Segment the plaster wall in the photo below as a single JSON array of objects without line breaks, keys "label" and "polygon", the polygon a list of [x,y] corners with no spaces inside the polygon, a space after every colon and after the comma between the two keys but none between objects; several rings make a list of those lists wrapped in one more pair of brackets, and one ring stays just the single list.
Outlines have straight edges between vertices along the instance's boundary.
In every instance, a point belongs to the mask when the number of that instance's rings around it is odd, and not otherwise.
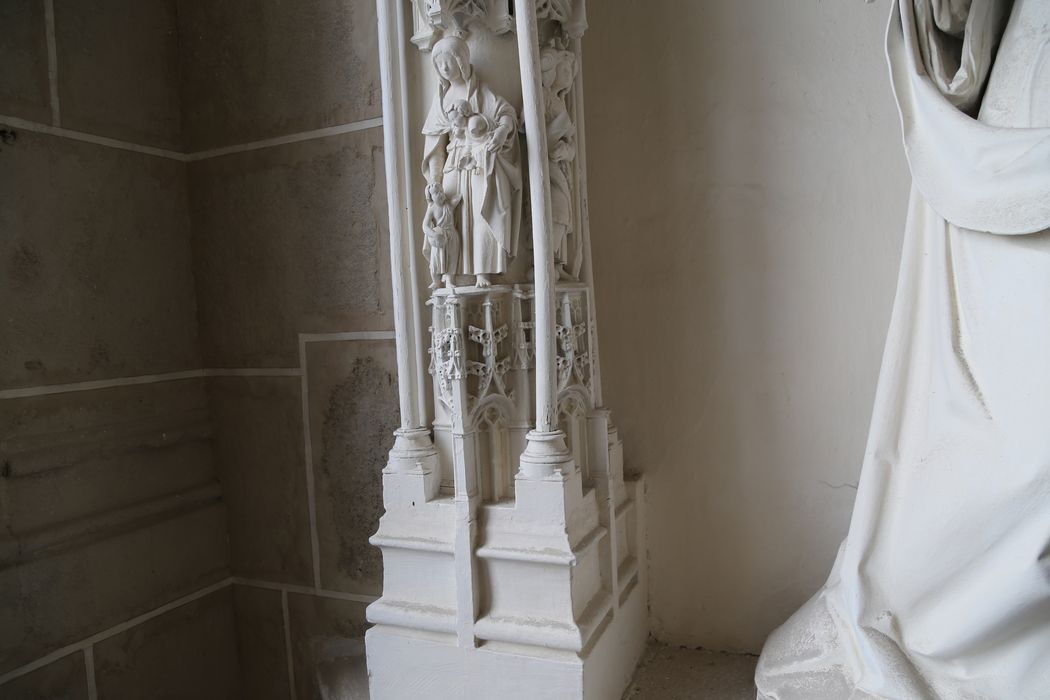
[{"label": "plaster wall", "polygon": [[710,649],[758,652],[766,635],[821,586],[848,526],[895,284],[909,182],[882,47],[888,2],[619,0],[588,3],[590,26],[585,45],[588,163],[594,261],[606,399],[624,436],[627,465],[647,473],[651,631],[661,641]]},{"label": "plaster wall", "polygon": [[362,697],[368,682],[364,662],[364,607],[380,594],[382,557],[366,540],[377,528],[382,506],[381,473],[399,421],[387,233],[375,0],[178,0],[183,124],[188,153],[188,194],[201,349],[214,428],[217,468],[228,510],[243,696],[262,699]]}]

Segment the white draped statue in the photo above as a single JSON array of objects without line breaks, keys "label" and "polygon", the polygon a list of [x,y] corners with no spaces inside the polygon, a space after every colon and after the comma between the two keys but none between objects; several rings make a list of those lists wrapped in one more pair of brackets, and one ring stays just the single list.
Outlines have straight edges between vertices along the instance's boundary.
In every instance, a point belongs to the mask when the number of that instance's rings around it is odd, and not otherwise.
[{"label": "white draped statue", "polygon": [[894,0],[886,45],[914,182],[897,293],[851,527],[824,588],[767,640],[755,678],[761,700],[1045,700],[1050,698],[1050,0]]}]

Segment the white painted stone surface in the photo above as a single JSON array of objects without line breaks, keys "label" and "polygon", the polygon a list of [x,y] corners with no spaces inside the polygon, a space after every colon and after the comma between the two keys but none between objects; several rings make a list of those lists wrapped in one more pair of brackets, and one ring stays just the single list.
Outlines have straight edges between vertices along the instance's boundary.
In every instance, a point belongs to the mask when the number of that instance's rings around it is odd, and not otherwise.
[{"label": "white painted stone surface", "polygon": [[625,437],[626,463],[645,474],[648,486],[653,636],[670,644],[757,653],[769,632],[784,620],[824,581],[849,522],[897,276],[909,180],[883,54],[888,1],[638,0],[590,3],[584,61],[590,207],[605,400]]},{"label": "white painted stone surface", "polygon": [[[899,283],[851,526],[824,587],[767,640],[755,674],[759,697],[766,700],[863,698],[1005,698],[1028,700],[1050,697],[1050,582],[1047,577],[1048,490],[1050,457],[1045,418],[1050,414],[1050,331],[1044,321],[1050,282],[1050,115],[1031,109],[1050,95],[1050,73],[1042,68],[1050,41],[1050,4],[1036,0],[990,2],[956,7],[950,16],[922,0],[898,0],[890,12],[887,52],[914,182]],[[984,121],[983,100],[995,105],[993,125]],[[1008,70],[999,72],[996,55],[1002,57]]]},{"label": "white painted stone surface", "polygon": [[[623,694],[647,637],[642,482],[624,483],[622,442],[602,401],[583,158],[582,97],[576,81],[584,22],[584,0],[515,0],[514,5],[456,0],[378,0],[384,90],[385,138],[402,423],[384,475],[384,515],[372,542],[383,550],[384,595],[368,608],[367,649],[372,699],[480,697],[612,698]],[[422,357],[428,339],[430,381],[423,381]],[[416,271],[420,251],[425,255],[426,282]],[[527,191],[530,212],[522,214],[522,191]]]}]

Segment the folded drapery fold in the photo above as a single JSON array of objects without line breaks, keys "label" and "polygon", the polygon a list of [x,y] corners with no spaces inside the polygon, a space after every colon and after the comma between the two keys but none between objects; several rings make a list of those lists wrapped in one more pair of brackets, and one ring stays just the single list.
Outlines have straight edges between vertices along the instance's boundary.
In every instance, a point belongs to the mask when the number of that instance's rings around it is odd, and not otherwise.
[{"label": "folded drapery fold", "polygon": [[893,5],[886,46],[914,180],[897,291],[851,526],[824,588],[768,638],[755,677],[761,700],[1046,700],[1050,693],[1050,361],[1050,183],[1050,1],[958,0],[901,0]]},{"label": "folded drapery fold", "polygon": [[[1011,3],[1007,0],[939,1],[905,0],[895,2],[887,35],[887,50],[893,86],[900,112],[906,152],[916,187],[941,216],[959,227],[1002,234],[1026,234],[1050,228],[1050,128],[1006,128],[987,125],[969,116],[979,105]],[[952,35],[940,28],[942,15],[955,15],[942,9],[950,5],[971,7],[961,38],[958,34],[960,19],[947,23]]]}]

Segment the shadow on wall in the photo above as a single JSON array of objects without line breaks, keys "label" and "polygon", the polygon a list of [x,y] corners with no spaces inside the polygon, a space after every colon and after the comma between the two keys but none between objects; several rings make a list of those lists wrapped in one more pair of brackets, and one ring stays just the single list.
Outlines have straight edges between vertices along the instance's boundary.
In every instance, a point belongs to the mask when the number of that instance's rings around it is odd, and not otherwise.
[{"label": "shadow on wall", "polygon": [[0,698],[219,698],[361,697],[367,681],[363,653],[364,609],[381,587],[381,561],[366,539],[376,529],[381,501],[380,475],[398,418],[388,263],[375,0],[145,0],[141,1],[19,0],[0,4],[0,156],[0,326],[9,342],[0,342]]},{"label": "shadow on wall", "polygon": [[894,287],[908,183],[881,47],[888,4],[802,2],[786,4],[731,0],[702,3],[633,0],[592,6],[586,51],[590,205],[607,400],[625,436],[628,464],[648,472],[652,630],[658,639],[674,644],[756,653],[767,634],[821,585],[847,527]]}]

